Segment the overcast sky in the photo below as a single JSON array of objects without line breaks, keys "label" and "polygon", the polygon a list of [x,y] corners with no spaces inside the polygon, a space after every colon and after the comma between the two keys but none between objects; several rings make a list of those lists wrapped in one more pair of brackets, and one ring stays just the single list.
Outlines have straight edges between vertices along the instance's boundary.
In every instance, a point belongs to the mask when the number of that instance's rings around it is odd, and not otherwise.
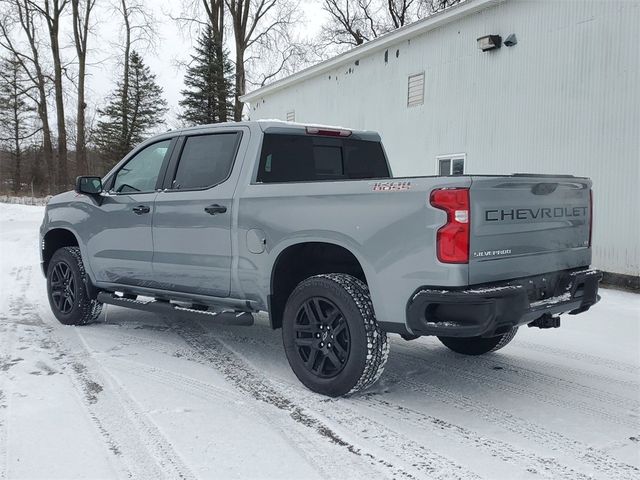
[{"label": "overcast sky", "polygon": [[[168,117],[169,125],[177,110],[180,92],[184,87],[183,82],[184,68],[179,65],[188,60],[193,50],[192,40],[184,28],[177,22],[171,19],[171,15],[176,16],[180,14],[181,0],[146,0],[156,19],[159,38],[155,49],[141,52],[145,61],[157,77],[157,81],[162,87],[170,109]],[[118,39],[122,20],[116,12],[100,11],[94,16],[101,21],[95,26],[95,36],[89,39],[92,44],[92,59],[98,62],[90,68],[88,82],[89,93],[88,98],[90,104],[99,106],[104,103],[104,99],[113,88],[118,74]],[[298,32],[310,38],[317,34],[326,15],[321,8],[321,0],[301,0],[300,5],[304,13],[305,21],[297,26]]]}]

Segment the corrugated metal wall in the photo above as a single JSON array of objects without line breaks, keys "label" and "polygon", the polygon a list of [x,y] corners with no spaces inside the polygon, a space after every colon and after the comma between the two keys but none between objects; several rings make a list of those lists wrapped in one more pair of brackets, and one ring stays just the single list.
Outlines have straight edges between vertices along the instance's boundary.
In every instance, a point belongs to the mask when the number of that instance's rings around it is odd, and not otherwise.
[{"label": "corrugated metal wall", "polygon": [[[267,95],[251,106],[251,118],[286,118],[286,112],[295,110],[296,121],[340,125],[380,131],[395,175],[436,174],[436,156],[466,152],[465,173],[478,174],[525,172],[572,174],[592,177],[595,191],[594,265],[610,272],[640,276],[640,3],[636,1],[546,1],[510,0],[400,43],[386,51],[376,52],[328,72]],[[514,32],[519,44],[484,53],[477,49],[476,37],[496,33],[505,38]],[[407,108],[408,76],[425,71],[424,104]]]}]

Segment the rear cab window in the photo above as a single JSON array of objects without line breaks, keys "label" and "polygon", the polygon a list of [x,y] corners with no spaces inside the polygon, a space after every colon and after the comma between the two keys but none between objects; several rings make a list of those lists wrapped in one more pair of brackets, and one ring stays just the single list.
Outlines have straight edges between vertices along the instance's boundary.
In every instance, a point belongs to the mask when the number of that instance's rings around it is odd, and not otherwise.
[{"label": "rear cab window", "polygon": [[379,141],[364,140],[353,138],[339,138],[309,135],[281,134],[265,134],[256,181],[262,183],[306,182],[387,178],[391,176],[384,152]]}]

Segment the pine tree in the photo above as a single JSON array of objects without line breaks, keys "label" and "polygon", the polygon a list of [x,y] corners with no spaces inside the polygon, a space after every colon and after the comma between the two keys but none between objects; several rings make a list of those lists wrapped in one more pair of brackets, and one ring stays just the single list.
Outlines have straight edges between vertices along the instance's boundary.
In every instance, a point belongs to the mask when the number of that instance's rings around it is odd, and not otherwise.
[{"label": "pine tree", "polygon": [[20,62],[17,57],[1,59],[0,66],[0,146],[10,152],[14,165],[12,177],[14,194],[18,194],[20,190],[22,181],[22,162],[24,151],[24,141],[34,136],[40,129],[35,126],[34,121],[35,108],[29,95],[29,89],[26,77],[21,67]]},{"label": "pine tree", "polygon": [[[164,116],[167,111],[167,102],[162,97],[163,90],[156,82],[156,77],[144,63],[141,57],[137,52],[133,51],[130,56],[130,65],[128,79],[128,92],[124,91],[124,80],[118,82],[116,89],[112,94],[106,107],[97,111],[103,117],[98,123],[95,134],[96,144],[105,156],[112,161],[117,161],[129,152],[134,146],[143,141],[150,131],[164,123]],[[122,125],[125,120],[127,125]]]},{"label": "pine tree", "polygon": [[233,115],[233,107],[231,95],[232,89],[232,66],[228,58],[228,53],[218,44],[211,27],[207,26],[198,39],[195,49],[196,54],[191,56],[192,64],[187,70],[184,81],[187,88],[181,92],[183,98],[179,103],[184,110],[180,118],[190,124],[197,125],[213,123],[226,122],[228,117]]}]

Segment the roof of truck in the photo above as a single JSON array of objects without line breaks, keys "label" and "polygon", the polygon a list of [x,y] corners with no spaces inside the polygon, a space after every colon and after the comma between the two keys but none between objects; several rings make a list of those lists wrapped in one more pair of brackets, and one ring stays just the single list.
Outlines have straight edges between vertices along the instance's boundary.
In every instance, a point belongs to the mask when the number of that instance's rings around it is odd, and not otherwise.
[{"label": "roof of truck", "polygon": [[229,122],[200,125],[171,131],[166,133],[177,134],[185,134],[197,132],[201,130],[219,127],[237,126],[258,127],[265,133],[305,133],[314,134],[307,129],[314,128],[320,131],[346,131],[351,132],[349,136],[353,135],[361,139],[374,140],[380,140],[378,132],[363,130],[356,130],[348,127],[310,123],[306,124],[295,122],[284,121],[275,119],[262,119],[253,121]]}]

